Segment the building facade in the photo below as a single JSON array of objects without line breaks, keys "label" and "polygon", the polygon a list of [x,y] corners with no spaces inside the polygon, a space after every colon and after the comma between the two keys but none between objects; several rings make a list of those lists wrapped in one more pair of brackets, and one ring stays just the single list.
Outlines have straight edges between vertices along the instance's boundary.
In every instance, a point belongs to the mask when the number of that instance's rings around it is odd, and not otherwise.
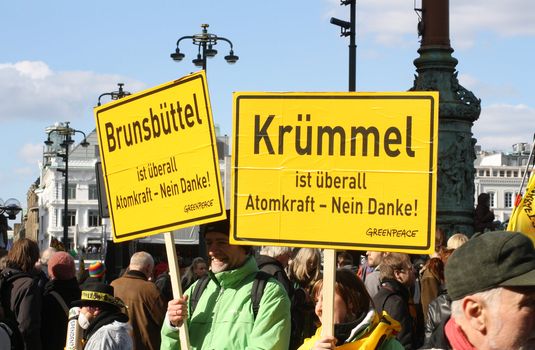
[{"label": "building facade", "polygon": [[[475,161],[475,204],[480,193],[487,192],[490,196],[490,205],[495,215],[495,220],[502,222],[506,222],[511,215],[515,203],[515,199],[520,190],[521,183],[526,171],[526,166],[530,155],[531,145],[524,143],[514,144],[512,152],[507,153],[503,152],[483,151],[476,145],[476,153],[477,157]],[[527,184],[531,171],[526,174],[524,186]]]},{"label": "building facade", "polygon": [[[109,236],[110,226],[106,219],[100,217],[98,202],[98,194],[95,168],[95,164],[99,158],[98,144],[96,132],[94,129],[86,138],[90,145],[84,148],[79,144],[70,145],[68,149],[68,223],[69,249],[75,248],[85,250],[101,250],[103,245],[104,237]],[[63,229],[65,185],[64,169],[65,163],[62,157],[58,156],[58,152],[63,152],[58,139],[50,146],[45,146],[41,165],[41,179],[40,184],[36,192],[38,196],[39,218],[39,227],[38,242],[41,247],[48,247],[54,239],[62,242],[63,234]]]}]

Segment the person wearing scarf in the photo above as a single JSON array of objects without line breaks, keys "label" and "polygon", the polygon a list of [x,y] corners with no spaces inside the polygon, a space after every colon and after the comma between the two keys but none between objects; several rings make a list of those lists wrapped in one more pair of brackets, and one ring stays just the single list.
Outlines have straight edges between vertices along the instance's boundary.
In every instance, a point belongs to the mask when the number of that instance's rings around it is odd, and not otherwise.
[{"label": "person wearing scarf", "polygon": [[130,333],[132,328],[128,323],[128,316],[122,312],[124,305],[122,301],[114,296],[114,290],[112,286],[97,282],[89,285],[82,291],[81,299],[72,303],[72,306],[76,306],[80,307],[80,313],[78,317],[78,323],[83,330],[83,338],[84,350],[128,350],[133,349],[133,341]]}]

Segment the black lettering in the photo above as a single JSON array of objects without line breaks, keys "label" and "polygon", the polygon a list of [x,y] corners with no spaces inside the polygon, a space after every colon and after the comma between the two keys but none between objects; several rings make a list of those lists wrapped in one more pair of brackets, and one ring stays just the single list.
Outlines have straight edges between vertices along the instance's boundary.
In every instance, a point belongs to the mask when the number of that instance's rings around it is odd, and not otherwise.
[{"label": "black lettering", "polygon": [[255,115],[255,121],[254,140],[255,144],[254,145],[254,153],[259,155],[260,151],[260,141],[264,140],[265,145],[269,154],[275,154],[271,141],[269,137],[269,134],[267,130],[274,118],[274,115],[269,115],[264,123],[260,129],[260,115]]}]

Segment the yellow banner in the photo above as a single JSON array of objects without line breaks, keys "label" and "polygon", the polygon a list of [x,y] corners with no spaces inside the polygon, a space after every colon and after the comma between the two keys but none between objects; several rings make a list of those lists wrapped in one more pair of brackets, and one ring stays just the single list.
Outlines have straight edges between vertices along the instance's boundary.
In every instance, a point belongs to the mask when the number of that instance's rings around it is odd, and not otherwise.
[{"label": "yellow banner", "polygon": [[115,241],[123,241],[226,218],[217,153],[216,140],[205,75],[203,71],[169,83],[146,90],[95,109],[95,116],[108,203]]},{"label": "yellow banner", "polygon": [[231,239],[235,244],[301,246],[338,249],[366,249],[424,253],[431,252],[434,246],[438,125],[438,92],[363,93],[250,93],[234,93],[234,122]]},{"label": "yellow banner", "polygon": [[523,196],[519,204],[515,208],[509,221],[507,229],[509,231],[521,232],[527,235],[535,243],[535,173],[531,175],[531,176]]}]

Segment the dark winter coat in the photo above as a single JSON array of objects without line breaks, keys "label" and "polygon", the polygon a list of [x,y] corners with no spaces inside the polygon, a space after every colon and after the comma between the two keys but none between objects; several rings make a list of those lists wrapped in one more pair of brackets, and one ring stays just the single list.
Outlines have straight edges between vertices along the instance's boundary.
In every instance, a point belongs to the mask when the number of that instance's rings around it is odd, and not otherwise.
[{"label": "dark winter coat", "polygon": [[[38,285],[38,280],[32,276],[25,276],[15,279],[8,287],[4,294],[1,299],[10,302],[4,304],[10,311],[16,320],[24,341],[25,350],[42,350],[41,339],[41,320],[42,298],[41,291]],[[13,273],[22,273],[22,271],[12,268],[6,268],[1,272],[6,274]]]},{"label": "dark winter coat", "polygon": [[72,302],[81,298],[81,292],[76,277],[69,280],[51,280],[44,286],[42,317],[42,330],[41,334],[43,346],[43,350],[63,350],[66,342],[68,315],[56,297],[52,293],[53,291],[59,294],[68,308],[70,308]]},{"label": "dark winter coat", "polygon": [[435,333],[439,334],[439,333],[444,331],[440,329],[440,325],[444,322],[442,321],[448,320],[451,314],[451,299],[445,289],[441,294],[429,304],[428,312],[425,324],[425,338],[424,347],[427,346],[432,347],[433,344],[431,340],[432,338],[437,339],[437,335]]},{"label": "dark winter coat", "polygon": [[381,287],[378,292],[373,298],[374,305],[381,314],[383,310],[400,323],[402,328],[396,337],[401,344],[407,349],[417,349],[423,342],[423,333],[421,337],[416,330],[416,321],[411,314],[409,303],[410,297],[408,289],[397,280],[389,279],[384,279],[381,283]]}]

